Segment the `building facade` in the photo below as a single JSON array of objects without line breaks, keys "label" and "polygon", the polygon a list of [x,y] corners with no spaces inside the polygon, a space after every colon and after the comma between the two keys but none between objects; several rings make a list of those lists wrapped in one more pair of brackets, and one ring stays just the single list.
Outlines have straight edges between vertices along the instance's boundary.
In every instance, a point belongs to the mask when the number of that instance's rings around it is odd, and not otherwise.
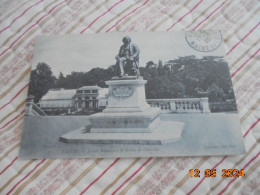
[{"label": "building facade", "polygon": [[43,96],[39,102],[39,105],[41,109],[52,111],[51,110],[85,110],[91,110],[98,109],[106,107],[107,103],[107,98],[108,90],[107,88],[103,88],[96,86],[83,86],[82,88],[76,89],[64,90],[66,89],[52,89],[48,91],[46,95]]},{"label": "building facade", "polygon": [[102,106],[104,106],[104,101],[107,101],[107,96],[108,90],[107,88],[103,88],[96,86],[85,86],[76,90],[76,94],[74,98],[75,100],[75,108],[78,109],[97,109]]}]

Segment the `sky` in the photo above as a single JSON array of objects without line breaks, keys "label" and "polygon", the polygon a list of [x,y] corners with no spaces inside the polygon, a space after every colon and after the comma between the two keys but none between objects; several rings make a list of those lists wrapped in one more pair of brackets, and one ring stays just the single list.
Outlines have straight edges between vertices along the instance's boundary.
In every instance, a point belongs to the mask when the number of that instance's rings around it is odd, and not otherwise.
[{"label": "sky", "polygon": [[211,52],[201,52],[194,49],[188,44],[185,38],[185,31],[173,31],[171,32],[162,32],[122,33],[107,33],[78,35],[49,35],[39,36],[36,41],[34,55],[31,64],[34,70],[39,62],[45,62],[50,66],[54,75],[58,76],[61,71],[65,75],[69,74],[73,71],[81,72],[80,71],[86,72],[96,67],[105,68],[116,63],[115,57],[118,53],[124,36],[130,36],[132,40],[140,49],[140,66],[144,67],[148,61],[153,61],[157,64],[160,59],[164,62],[183,56],[194,55],[198,57],[209,56],[225,56],[223,45],[222,42],[219,48]]}]

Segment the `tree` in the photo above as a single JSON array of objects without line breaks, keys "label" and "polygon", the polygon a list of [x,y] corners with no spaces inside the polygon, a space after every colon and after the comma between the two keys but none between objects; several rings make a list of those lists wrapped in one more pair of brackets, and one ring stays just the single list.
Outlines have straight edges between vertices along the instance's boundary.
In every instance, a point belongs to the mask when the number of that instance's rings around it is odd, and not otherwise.
[{"label": "tree", "polygon": [[[146,97],[149,99],[174,98],[192,98],[209,97],[209,102],[217,102],[222,101],[224,102],[228,99],[234,99],[234,94],[228,66],[223,57],[211,56],[206,56],[202,58],[197,58],[194,56],[185,56],[169,60],[163,64],[161,60],[158,61],[158,65],[152,61],[148,61],[145,67],[140,67],[140,73],[147,82],[145,89],[146,91]],[[94,68],[87,72],[72,72],[65,77],[61,72],[57,79],[52,76],[50,67],[44,63],[39,63],[37,69],[32,71],[31,82],[29,92],[31,95],[35,95],[37,102],[47,91],[47,90],[53,87],[69,89],[77,89],[83,86],[96,85],[103,87],[108,87],[104,82],[119,74],[118,73],[118,65],[110,65],[107,69],[101,68]]]},{"label": "tree", "polygon": [[[232,83],[230,78],[228,66],[223,57],[213,56],[206,56],[200,59],[193,56],[186,56],[180,57],[170,60],[163,65],[160,61],[157,67],[152,69],[148,68],[147,66],[141,70],[141,73],[146,80],[148,81],[146,87],[146,95],[148,99],[161,98],[184,98],[188,97],[192,98],[209,97],[209,101],[212,102],[221,101],[225,102],[226,99],[234,99],[234,95],[232,87]],[[171,68],[166,68],[171,64]]]},{"label": "tree", "polygon": [[29,87],[29,95],[33,95],[35,98],[35,102],[38,103],[41,98],[48,92],[48,90],[54,87],[55,79],[56,79],[52,74],[52,72],[50,66],[43,62],[40,63],[39,62],[35,70],[32,70],[31,75]]},{"label": "tree", "polygon": [[65,88],[66,84],[65,86],[66,79],[61,71],[58,77],[57,82],[56,84],[57,88]]},{"label": "tree", "polygon": [[161,67],[163,66],[162,61],[163,60],[159,60],[158,62],[158,66]]},{"label": "tree", "polygon": [[218,101],[216,100],[222,100],[225,96],[224,92],[221,87],[220,87],[214,83],[215,84],[212,84],[209,88],[210,93],[209,96],[210,99]]},{"label": "tree", "polygon": [[158,75],[163,75],[164,73],[164,69],[162,63],[162,62],[163,61],[159,60],[158,66],[157,70],[158,68]]},{"label": "tree", "polygon": [[146,64],[146,68],[156,68],[158,66],[152,61],[148,61]]}]

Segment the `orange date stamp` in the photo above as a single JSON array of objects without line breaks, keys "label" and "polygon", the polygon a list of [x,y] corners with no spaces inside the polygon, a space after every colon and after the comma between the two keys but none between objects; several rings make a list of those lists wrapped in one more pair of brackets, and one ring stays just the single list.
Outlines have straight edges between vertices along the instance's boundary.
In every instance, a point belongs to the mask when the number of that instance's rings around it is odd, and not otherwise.
[{"label": "orange date stamp", "polygon": [[[201,177],[201,175],[205,177],[216,177],[218,175],[216,169],[207,169],[203,172],[198,169],[191,169],[189,170],[190,176],[191,177]],[[239,170],[237,169],[222,169],[221,175],[223,178],[228,177],[244,177],[245,175],[244,169]]]}]

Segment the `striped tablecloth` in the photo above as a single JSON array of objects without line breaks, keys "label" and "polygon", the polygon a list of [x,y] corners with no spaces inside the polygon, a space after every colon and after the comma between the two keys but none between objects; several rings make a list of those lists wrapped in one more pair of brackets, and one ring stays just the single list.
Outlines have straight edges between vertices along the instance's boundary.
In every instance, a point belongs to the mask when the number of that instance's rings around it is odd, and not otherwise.
[{"label": "striped tablecloth", "polygon": [[[217,1],[213,0],[182,1],[178,0],[143,0],[139,1],[127,0],[94,0],[88,1],[84,0],[66,1],[37,0],[33,1],[23,0],[1,0],[0,5],[0,100],[0,194],[123,194],[216,194],[220,193],[249,194],[260,194],[260,160],[259,155],[260,127],[259,123],[260,119],[260,92],[259,36],[260,2],[255,0],[240,0],[236,1],[226,0]],[[163,31],[186,30],[197,30],[200,29],[222,29],[227,58],[230,63],[230,68],[239,110],[242,131],[247,151],[244,156],[151,158],[109,159],[25,160],[19,160],[18,155],[28,83],[30,71],[29,61],[32,57],[35,38],[42,34],[81,34],[118,31]],[[188,170],[196,168],[202,170],[215,168],[220,173],[222,169],[245,169],[245,178],[222,178],[220,174],[216,178],[191,178]]]}]

